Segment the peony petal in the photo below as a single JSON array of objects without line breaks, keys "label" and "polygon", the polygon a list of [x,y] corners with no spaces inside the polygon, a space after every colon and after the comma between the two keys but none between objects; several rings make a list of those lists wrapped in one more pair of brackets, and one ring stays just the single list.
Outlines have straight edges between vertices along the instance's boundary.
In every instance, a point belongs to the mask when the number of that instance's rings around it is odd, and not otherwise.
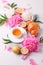
[{"label": "peony petal", "polygon": [[29,60],[31,65],[39,65],[33,60],[35,59],[31,59]]},{"label": "peony petal", "polygon": [[25,60],[27,57],[27,55],[22,55],[22,59]]}]

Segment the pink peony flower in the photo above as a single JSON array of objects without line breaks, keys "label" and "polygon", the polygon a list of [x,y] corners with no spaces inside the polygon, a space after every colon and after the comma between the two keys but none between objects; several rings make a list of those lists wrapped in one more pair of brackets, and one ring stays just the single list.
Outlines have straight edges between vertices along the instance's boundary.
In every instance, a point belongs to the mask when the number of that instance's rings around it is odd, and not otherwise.
[{"label": "pink peony flower", "polygon": [[8,26],[13,27],[19,24],[22,20],[22,19],[21,15],[17,14],[15,15],[14,15],[10,18],[7,20],[7,25],[10,25]]},{"label": "pink peony flower", "polygon": [[27,47],[30,52],[32,51],[36,51],[38,49],[40,42],[40,40],[36,37],[33,35],[26,35],[24,38],[24,42],[23,40],[22,45],[26,47],[26,49]]}]

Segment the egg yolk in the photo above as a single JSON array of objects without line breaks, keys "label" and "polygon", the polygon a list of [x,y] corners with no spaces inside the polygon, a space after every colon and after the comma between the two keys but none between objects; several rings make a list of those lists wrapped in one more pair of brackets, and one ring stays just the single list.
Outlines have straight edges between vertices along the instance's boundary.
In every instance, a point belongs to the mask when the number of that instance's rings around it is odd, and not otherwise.
[{"label": "egg yolk", "polygon": [[13,35],[17,36],[21,35],[21,31],[18,29],[14,29],[12,33],[13,33]]}]

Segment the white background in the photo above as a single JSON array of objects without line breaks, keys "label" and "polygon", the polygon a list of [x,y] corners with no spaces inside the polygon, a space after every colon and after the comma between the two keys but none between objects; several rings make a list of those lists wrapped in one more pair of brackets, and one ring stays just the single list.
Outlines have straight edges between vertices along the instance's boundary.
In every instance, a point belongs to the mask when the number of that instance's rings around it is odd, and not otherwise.
[{"label": "white background", "polygon": [[[23,60],[22,61],[21,56],[13,54],[13,53],[6,51],[4,47],[6,46],[4,45],[1,38],[4,37],[6,37],[7,31],[8,33],[8,28],[4,27],[6,26],[1,26],[0,29],[0,65],[30,65],[29,62],[29,58],[33,58],[37,63],[39,65],[43,65],[43,62],[42,64],[41,59],[43,59],[43,52],[35,53],[30,54],[30,56],[27,56],[29,57],[25,60]],[[33,14],[38,14],[39,15],[41,20],[43,21],[43,0],[14,0],[14,2],[15,2],[19,5],[17,6],[24,7],[28,7],[27,4],[31,4],[29,6],[33,8],[31,10]],[[0,1],[0,13],[3,13],[4,12],[3,5]],[[40,24],[41,28],[41,34],[39,35],[43,36],[43,24]],[[9,2],[13,2],[13,0],[8,0]],[[43,50],[43,46],[41,46],[42,51]],[[10,46],[14,45],[15,44],[10,44]],[[43,45],[43,44],[42,43],[42,45]]]}]

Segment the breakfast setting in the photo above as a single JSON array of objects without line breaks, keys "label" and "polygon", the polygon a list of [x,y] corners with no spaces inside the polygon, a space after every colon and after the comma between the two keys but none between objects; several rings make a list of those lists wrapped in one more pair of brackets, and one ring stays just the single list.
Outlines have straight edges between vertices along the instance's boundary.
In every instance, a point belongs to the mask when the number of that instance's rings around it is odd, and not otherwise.
[{"label": "breakfast setting", "polygon": [[[32,7],[28,8],[20,7],[17,6],[19,5],[14,2],[13,1],[10,5],[9,1],[8,3],[7,0],[3,1],[5,0],[1,1],[3,2],[3,4],[5,12],[4,14],[0,14],[0,28],[2,28],[4,25],[6,29],[7,27],[6,31],[7,29],[6,33],[7,31],[6,37],[7,35],[7,38],[3,37],[3,34],[2,36],[2,40],[4,41],[2,41],[5,47],[5,51],[6,50],[10,53],[12,53],[18,56],[18,55],[23,57],[20,59],[25,60],[29,58],[29,55],[30,57],[32,53],[37,53],[41,52],[40,49],[41,44],[43,44],[43,34],[42,36],[40,32],[41,30],[41,24],[43,28],[43,23],[40,19],[39,15],[37,14],[32,14],[32,12],[30,12],[31,8]],[[31,58],[31,64],[29,65],[38,65],[36,64],[35,64],[33,60]],[[4,35],[6,34],[2,32]],[[8,45],[11,44],[11,46]],[[1,29],[0,31],[1,34]],[[4,31],[4,28],[3,29]]]}]

